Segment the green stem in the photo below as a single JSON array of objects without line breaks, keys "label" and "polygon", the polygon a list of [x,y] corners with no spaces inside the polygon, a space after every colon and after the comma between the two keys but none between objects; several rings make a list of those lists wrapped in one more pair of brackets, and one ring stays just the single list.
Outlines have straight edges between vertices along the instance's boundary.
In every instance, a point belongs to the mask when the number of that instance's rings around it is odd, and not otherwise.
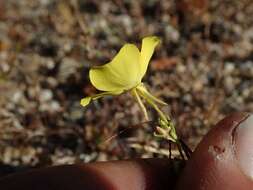
[{"label": "green stem", "polygon": [[146,100],[148,104],[156,110],[159,115],[159,116],[161,120],[161,124],[160,122],[161,126],[159,127],[165,128],[169,128],[170,130],[169,129],[169,134],[174,141],[177,141],[178,138],[177,137],[175,128],[172,122],[171,123],[171,119],[162,112],[153,100],[154,99],[149,98],[149,96],[147,96],[146,91],[147,90],[138,89],[137,87],[137,89],[142,97]]},{"label": "green stem", "polygon": [[150,93],[149,92],[146,88],[142,82],[141,84],[137,86],[137,90],[138,90],[144,94],[145,94],[146,97],[151,100],[155,103],[158,103],[162,105],[168,105],[167,103],[161,100],[154,96]]},{"label": "green stem", "polygon": [[148,121],[149,119],[147,111],[138,93],[136,89],[134,88],[132,91],[132,93],[136,99],[138,104],[140,108],[144,114],[145,119]]},{"label": "green stem", "polygon": [[157,112],[158,113],[160,118],[164,121],[167,121],[167,117],[166,116],[159,108],[153,101],[149,99],[145,99]]}]

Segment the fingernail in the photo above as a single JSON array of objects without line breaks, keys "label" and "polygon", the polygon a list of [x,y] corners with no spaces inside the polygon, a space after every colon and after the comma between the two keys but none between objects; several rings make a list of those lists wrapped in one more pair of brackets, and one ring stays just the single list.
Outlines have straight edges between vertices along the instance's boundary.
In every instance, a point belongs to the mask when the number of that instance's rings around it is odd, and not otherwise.
[{"label": "fingernail", "polygon": [[238,162],[238,164],[240,168],[245,175],[249,177],[253,180],[253,115],[249,115],[248,117],[239,124],[235,130],[234,137],[234,145],[236,158]]}]

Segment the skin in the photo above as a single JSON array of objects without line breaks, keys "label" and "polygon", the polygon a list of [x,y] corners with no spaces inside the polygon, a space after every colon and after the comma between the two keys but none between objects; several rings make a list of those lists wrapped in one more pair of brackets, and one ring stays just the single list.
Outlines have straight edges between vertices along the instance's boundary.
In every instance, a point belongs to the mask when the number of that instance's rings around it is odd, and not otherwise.
[{"label": "skin", "polygon": [[[125,161],[104,162],[78,165],[72,165],[52,167],[34,170],[28,172],[11,175],[0,179],[0,189],[17,190],[54,190],[58,189],[65,190],[145,190],[157,190],[161,189],[182,190],[186,189],[203,190],[215,190],[219,189],[226,190],[249,190],[253,189],[253,180],[240,166],[236,153],[241,149],[245,150],[245,146],[249,146],[249,151],[251,146],[241,142],[237,145],[238,134],[237,130],[238,126],[249,118],[249,114],[243,113],[237,113],[229,116],[221,121],[205,136],[196,149],[184,168],[182,162],[177,160],[155,159],[141,159]],[[253,123],[248,124],[253,127]],[[252,130],[252,139],[253,137],[253,128]],[[247,135],[251,135],[249,132]],[[182,167],[182,170],[178,169]]]}]

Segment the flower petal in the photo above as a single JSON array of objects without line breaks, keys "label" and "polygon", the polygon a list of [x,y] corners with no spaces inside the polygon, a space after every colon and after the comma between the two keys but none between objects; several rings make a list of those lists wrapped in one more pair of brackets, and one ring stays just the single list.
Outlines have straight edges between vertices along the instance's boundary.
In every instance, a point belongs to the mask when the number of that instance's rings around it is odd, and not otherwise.
[{"label": "flower petal", "polygon": [[146,37],[142,40],[141,55],[141,79],[144,76],[147,70],[149,62],[154,52],[155,47],[159,44],[160,40],[161,39],[155,36],[148,36],[150,37]]},{"label": "flower petal", "polygon": [[118,95],[124,92],[122,91],[118,90],[120,91],[105,92],[93,95],[94,96],[89,96],[82,99],[81,98],[80,104],[84,107],[88,105],[92,100],[95,100],[105,96],[112,95]]},{"label": "flower petal", "polygon": [[91,101],[93,99],[89,96],[90,97],[86,97],[81,99],[80,103],[83,107],[87,106]]},{"label": "flower petal", "polygon": [[112,61],[102,66],[101,66],[91,69],[89,74],[91,82],[96,89],[103,91],[109,91],[128,90],[139,84],[141,80],[140,73],[140,53],[138,49],[135,45],[131,44],[125,44],[121,49],[117,55],[116,55]]}]

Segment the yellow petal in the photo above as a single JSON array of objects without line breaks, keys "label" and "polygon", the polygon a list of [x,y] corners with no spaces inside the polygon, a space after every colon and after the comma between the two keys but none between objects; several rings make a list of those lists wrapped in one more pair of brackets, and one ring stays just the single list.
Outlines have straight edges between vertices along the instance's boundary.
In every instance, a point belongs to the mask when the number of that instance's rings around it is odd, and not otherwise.
[{"label": "yellow petal", "polygon": [[140,73],[140,53],[138,49],[135,45],[131,44],[125,44],[121,49],[117,55],[116,55],[112,61],[102,66],[97,67],[91,69],[89,74],[91,82],[96,89],[103,91],[109,91],[128,90],[139,84],[141,80]]},{"label": "yellow petal", "polygon": [[123,91],[118,90],[120,91],[106,92],[105,92],[93,95],[94,96],[89,96],[82,99],[81,98],[80,104],[85,107],[86,106],[93,100],[95,100],[105,96],[112,95],[118,95],[122,93]]},{"label": "yellow petal", "polygon": [[148,36],[150,37],[146,37],[142,40],[141,55],[141,76],[142,78],[145,74],[147,70],[149,62],[154,52],[155,47],[159,44],[160,40],[161,39],[155,36]]},{"label": "yellow petal", "polygon": [[86,98],[82,98],[80,103],[84,108],[86,106],[91,102],[92,98],[90,97],[84,97]]}]

